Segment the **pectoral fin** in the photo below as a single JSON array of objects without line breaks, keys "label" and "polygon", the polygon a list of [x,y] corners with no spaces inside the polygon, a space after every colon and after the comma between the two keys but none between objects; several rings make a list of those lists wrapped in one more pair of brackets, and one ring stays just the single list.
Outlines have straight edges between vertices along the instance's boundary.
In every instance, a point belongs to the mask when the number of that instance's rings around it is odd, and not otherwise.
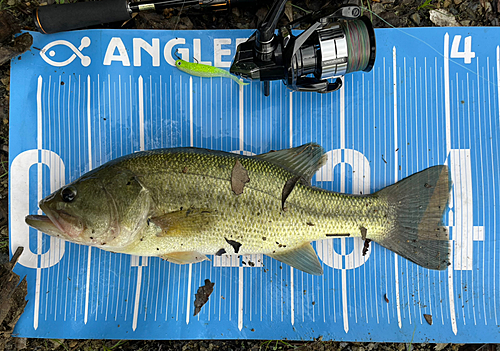
[{"label": "pectoral fin", "polygon": [[155,224],[163,230],[156,235],[160,237],[173,236],[188,236],[193,235],[209,228],[214,219],[214,214],[217,212],[206,209],[186,209],[188,210],[183,210],[167,213],[160,216],[150,218],[150,222]]},{"label": "pectoral fin", "polygon": [[317,257],[316,253],[310,244],[307,243],[295,249],[285,251],[281,253],[267,254],[269,256],[279,261],[287,264],[295,268],[310,274],[315,275],[322,275],[323,271],[322,267]]},{"label": "pectoral fin", "polygon": [[201,262],[207,260],[209,260],[207,256],[198,252],[194,251],[188,251],[186,252],[177,252],[161,255],[160,257],[170,262],[178,264],[185,264]]}]

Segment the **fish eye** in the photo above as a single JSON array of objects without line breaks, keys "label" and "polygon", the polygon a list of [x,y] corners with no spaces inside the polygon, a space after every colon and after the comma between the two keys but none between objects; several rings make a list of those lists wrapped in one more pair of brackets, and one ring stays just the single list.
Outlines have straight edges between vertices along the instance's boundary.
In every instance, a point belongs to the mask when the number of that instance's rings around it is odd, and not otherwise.
[{"label": "fish eye", "polygon": [[179,65],[180,67],[181,63],[180,60],[179,62],[178,60],[177,65]]},{"label": "fish eye", "polygon": [[71,186],[67,187],[66,187],[61,190],[61,196],[63,201],[68,203],[73,201],[76,198],[77,192],[75,188]]}]

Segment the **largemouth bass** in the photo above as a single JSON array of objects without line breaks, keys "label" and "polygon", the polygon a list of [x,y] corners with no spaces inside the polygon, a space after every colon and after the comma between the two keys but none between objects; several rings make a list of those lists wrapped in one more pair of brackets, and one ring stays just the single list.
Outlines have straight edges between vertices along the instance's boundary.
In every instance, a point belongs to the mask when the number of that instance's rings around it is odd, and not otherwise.
[{"label": "largemouth bass", "polygon": [[75,243],[88,245],[115,252],[146,256],[157,256],[172,262],[182,264],[199,262],[208,259],[206,255],[239,254],[264,254],[310,274],[319,275],[324,271],[310,242],[317,240],[342,236],[351,236],[373,241],[425,268],[443,270],[449,265],[449,237],[447,229],[442,225],[442,217],[449,198],[451,184],[446,166],[434,166],[404,179],[373,194],[353,195],[337,193],[310,186],[311,178],[327,159],[323,148],[315,144],[307,144],[299,147],[253,156],[191,148],[161,149],[136,153],[113,160],[91,171],[43,199],[39,205],[45,215],[27,215],[27,224],[50,235],[60,237]]}]

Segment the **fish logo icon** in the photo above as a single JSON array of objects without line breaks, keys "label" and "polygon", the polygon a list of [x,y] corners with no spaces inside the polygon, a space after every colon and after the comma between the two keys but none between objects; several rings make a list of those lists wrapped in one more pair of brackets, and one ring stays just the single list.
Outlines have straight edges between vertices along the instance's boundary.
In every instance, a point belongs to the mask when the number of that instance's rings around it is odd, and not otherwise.
[{"label": "fish logo icon", "polygon": [[[90,57],[83,55],[81,51],[85,48],[89,46],[91,42],[89,37],[84,36],[81,40],[80,46],[77,49],[71,42],[64,40],[57,40],[49,43],[40,51],[40,55],[44,61],[53,66],[62,67],[67,65],[74,61],[77,57],[81,59],[81,64],[85,67],[89,66],[91,62]],[[59,45],[66,46],[74,52],[67,60],[60,62],[55,61],[47,56],[53,57],[57,54],[55,52],[52,48]]]}]

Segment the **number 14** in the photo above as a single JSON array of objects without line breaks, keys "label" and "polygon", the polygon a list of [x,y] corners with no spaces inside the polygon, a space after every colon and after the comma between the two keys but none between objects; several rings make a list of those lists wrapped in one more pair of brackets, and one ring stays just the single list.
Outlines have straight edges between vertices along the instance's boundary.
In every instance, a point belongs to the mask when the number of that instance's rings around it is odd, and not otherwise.
[{"label": "number 14", "polygon": [[461,39],[461,35],[455,35],[453,39],[450,56],[452,58],[463,58],[465,63],[466,64],[470,64],[472,58],[475,58],[475,52],[471,52],[471,42],[472,38],[471,36],[465,37],[464,44],[464,51],[460,52],[459,47]]}]

